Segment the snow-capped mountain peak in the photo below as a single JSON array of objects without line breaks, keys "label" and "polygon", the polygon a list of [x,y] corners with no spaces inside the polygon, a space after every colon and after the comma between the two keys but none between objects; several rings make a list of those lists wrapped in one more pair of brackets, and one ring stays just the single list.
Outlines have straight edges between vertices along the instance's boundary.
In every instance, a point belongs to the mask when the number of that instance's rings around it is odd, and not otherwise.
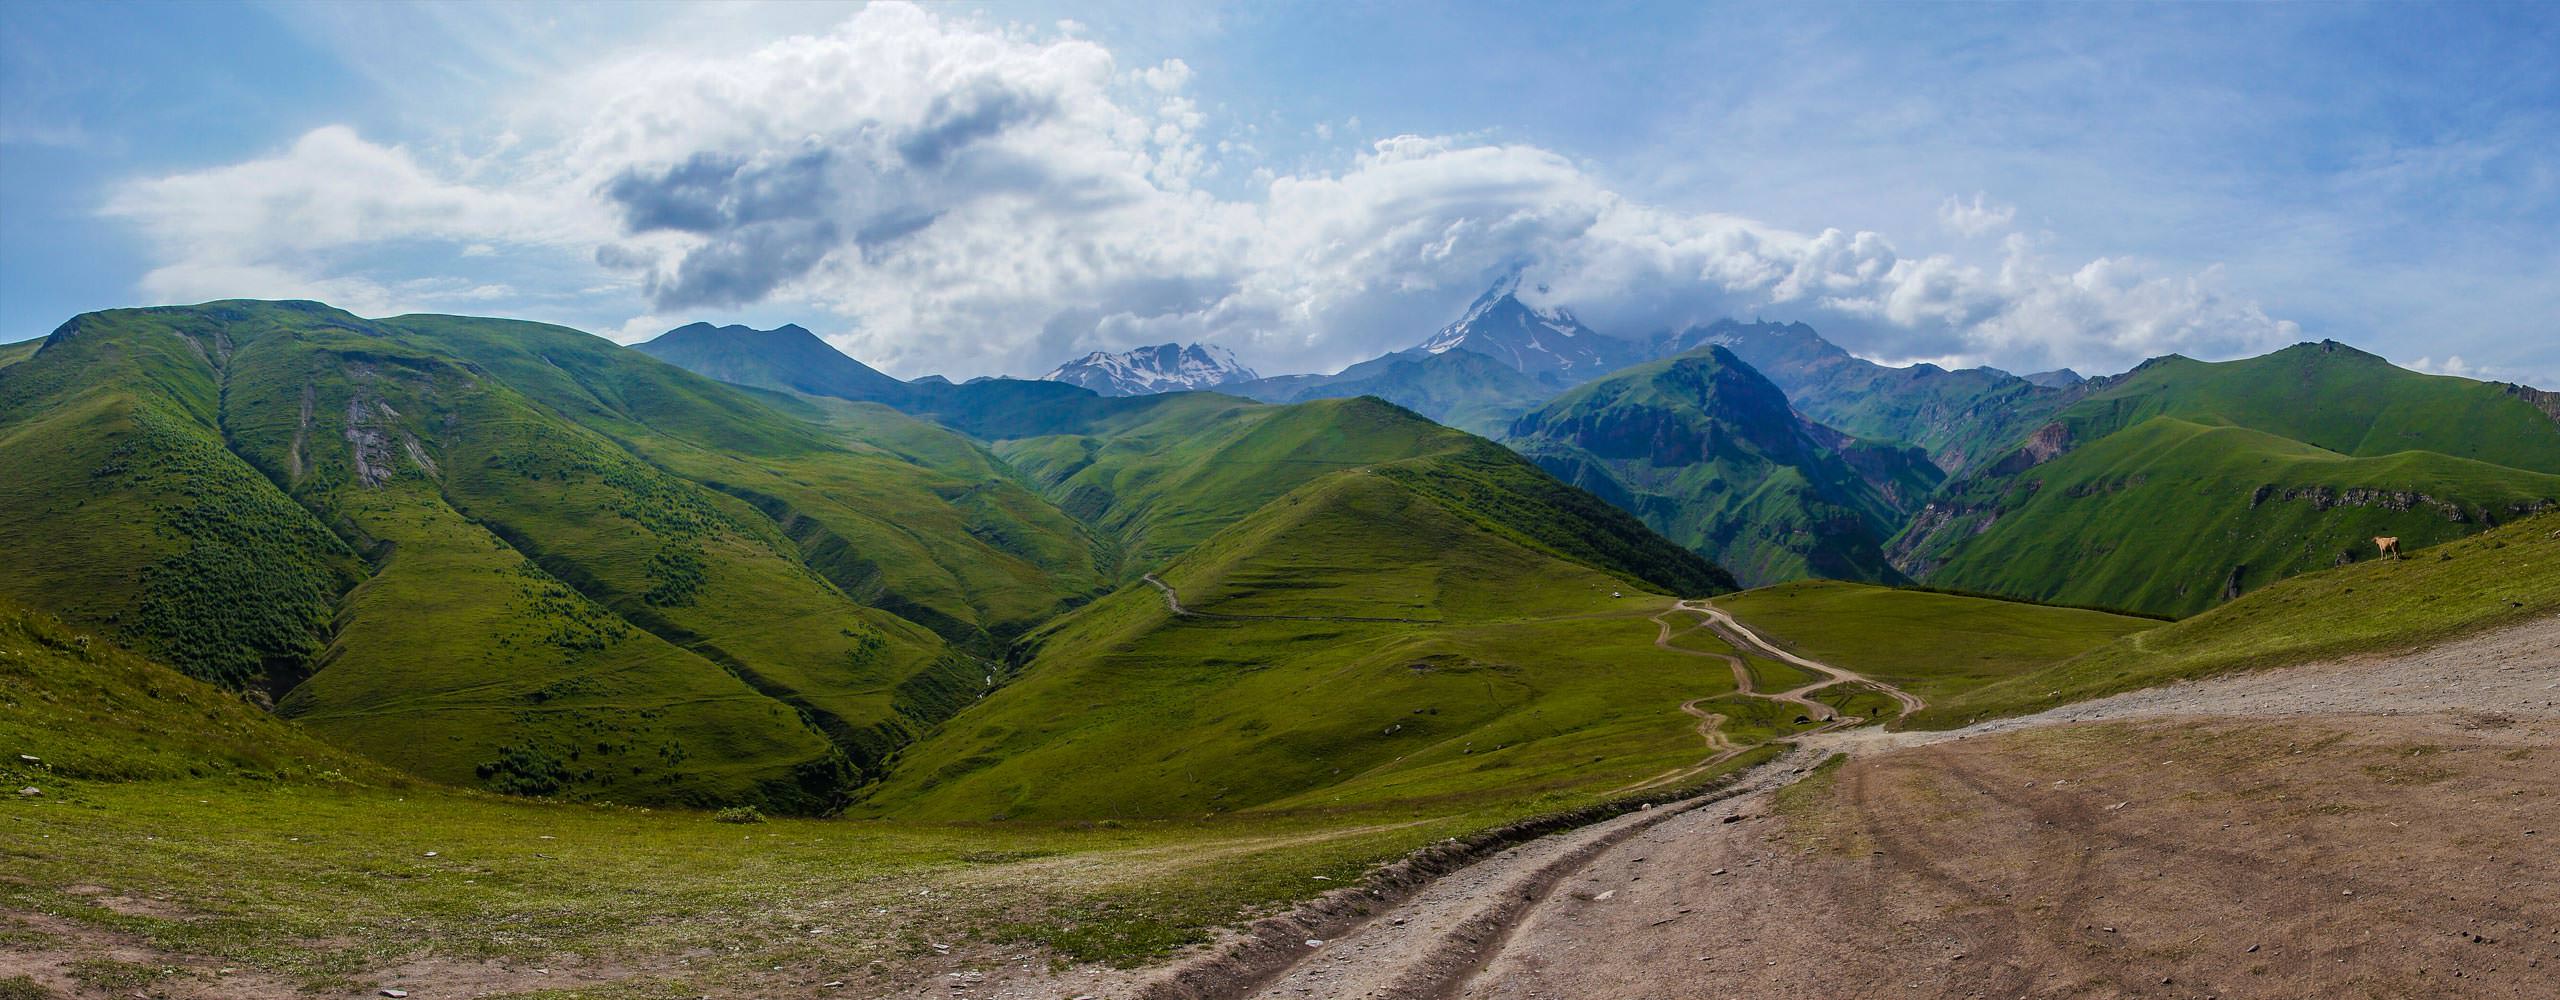
[{"label": "snow-capped mountain peak", "polygon": [[1196,343],[1187,345],[1165,344],[1114,353],[1097,351],[1062,365],[1041,378],[1075,384],[1104,395],[1125,396],[1209,389],[1260,378],[1259,374],[1242,364],[1229,350],[1215,345]]},{"label": "snow-capped mountain peak", "polygon": [[1517,297],[1519,277],[1513,273],[1494,283],[1460,318],[1422,343],[1418,349],[1435,355],[1462,348],[1491,356],[1529,375],[1555,384],[1573,384],[1639,360],[1640,346],[1596,333],[1563,306],[1531,307]]}]

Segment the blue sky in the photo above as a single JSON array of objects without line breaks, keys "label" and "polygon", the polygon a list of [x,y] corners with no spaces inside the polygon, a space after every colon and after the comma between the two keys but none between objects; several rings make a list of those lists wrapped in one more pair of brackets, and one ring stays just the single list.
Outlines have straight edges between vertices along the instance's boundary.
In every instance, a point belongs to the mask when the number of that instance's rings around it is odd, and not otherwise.
[{"label": "blue sky", "polygon": [[547,319],[630,341],[688,321],[802,323],[896,374],[1032,373],[1086,350],[1200,338],[1226,344],[1264,372],[1332,368],[1420,341],[1497,275],[1515,267],[1604,331],[1634,334],[1727,314],[1803,320],[1875,359],[2116,370],[2158,352],[2222,358],[2330,336],[2427,370],[2560,385],[2560,5],[1940,6],[1289,4],[676,5],[50,4],[0,5],[0,341],[38,336],[81,309],[226,296],[314,296],[369,314],[436,310]]}]

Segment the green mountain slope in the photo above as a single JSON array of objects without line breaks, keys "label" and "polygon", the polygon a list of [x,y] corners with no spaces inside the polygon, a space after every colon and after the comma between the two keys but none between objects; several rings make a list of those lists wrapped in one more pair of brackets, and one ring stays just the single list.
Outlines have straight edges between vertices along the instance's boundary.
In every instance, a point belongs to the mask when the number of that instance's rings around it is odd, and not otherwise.
[{"label": "green mountain slope", "polygon": [[0,368],[4,368],[31,357],[44,344],[41,338],[0,346]]},{"label": "green mountain slope", "polygon": [[0,775],[13,791],[33,784],[41,793],[61,795],[55,780],[113,781],[232,776],[266,778],[390,777],[376,766],[332,748],[227,691],[138,656],[93,632],[0,598],[0,720],[0,745],[12,748],[0,760]]},{"label": "green mountain slope", "polygon": [[215,683],[280,694],[307,675],[325,645],[336,599],[361,577],[361,565],[347,545],[225,445],[222,368],[238,347],[226,323],[179,321],[176,312],[120,311],[83,315],[56,331],[35,356],[0,370],[0,538],[9,539],[10,572],[0,574],[0,595],[59,613],[81,626],[110,629],[138,650]]},{"label": "green mountain slope", "polygon": [[1354,365],[1330,376],[1283,376],[1223,387],[1218,391],[1275,403],[1301,402],[1318,399],[1375,396],[1452,427],[1489,437],[1498,437],[1513,421],[1549,398],[1554,391],[1507,364],[1463,348],[1435,354],[1422,351],[1397,352]]},{"label": "green mountain slope", "polygon": [[[882,407],[743,392],[635,357],[632,352],[574,330],[512,321],[439,317],[403,317],[390,322],[463,353],[562,414],[611,438],[651,464],[749,503],[789,536],[805,561],[846,593],[924,625],[966,648],[990,654],[1006,639],[1103,590],[1092,541],[1078,524],[1037,497],[985,450],[950,432]],[[773,345],[806,343],[842,359],[842,355],[800,330],[797,338],[770,339]]]},{"label": "green mountain slope", "polygon": [[1318,477],[1213,536],[1160,572],[1194,616],[1175,616],[1151,585],[1133,585],[1035,635],[1036,654],[1022,676],[915,747],[865,805],[876,812],[937,818],[1159,816],[1242,809],[1328,809],[1391,801],[1471,801],[1633,781],[1701,755],[1680,702],[1732,690],[1724,664],[1655,649],[1651,621],[1667,600],[1637,591],[1638,581],[1522,544],[1392,473],[1354,468]]},{"label": "green mountain slope", "polygon": [[2523,387],[2411,372],[2335,341],[2299,344],[2260,357],[2220,363],[2201,362],[2174,355],[2154,360],[2093,390],[2087,399],[2057,413],[2052,420],[2067,432],[2061,446],[2095,439],[2156,416],[2252,428],[2340,454],[2367,457],[2419,450],[2539,472],[2560,474],[2560,421],[2534,405]]},{"label": "green mountain slope", "polygon": [[2124,636],[2161,626],[2156,620],[2071,608],[1909,589],[1888,588],[1837,581],[1804,581],[1763,588],[1718,599],[1716,603],[1764,636],[1796,652],[1888,682],[1932,701],[1953,697],[1983,685],[2047,667]]},{"label": "green mountain slope", "polygon": [[[896,406],[991,444],[992,453],[1052,503],[1089,527],[1105,577],[1125,582],[1164,562],[1282,494],[1326,473],[1423,456],[1452,457],[1417,478],[1483,523],[1539,546],[1616,566],[1687,592],[1730,586],[1730,581],[1702,559],[1669,555],[1641,525],[1538,472],[1502,449],[1375,398],[1325,398],[1298,405],[1264,406],[1219,393],[1179,393],[1107,398],[1084,389],[1046,380],[985,379],[959,385],[933,381],[914,383]],[[735,350],[769,352],[765,370],[780,370],[806,350],[835,352],[813,338],[757,335]],[[1452,351],[1418,367],[1407,360],[1385,370],[1427,372],[1423,385],[1455,388],[1449,380],[1485,361]],[[1522,377],[1497,363],[1500,374],[1516,382]],[[1550,516],[1558,508],[1574,514],[1561,522]]]},{"label": "green mountain slope", "polygon": [[1640,365],[1570,391],[1514,424],[1506,443],[1549,472],[1625,508],[1662,534],[1729,568],[1747,585],[1813,576],[1887,582],[1904,579],[1883,557],[1882,542],[1938,483],[1938,473],[1917,450],[1852,439],[1797,417],[1779,389],[1721,347],[1712,346],[1679,357]]},{"label": "green mountain slope", "polygon": [[1282,407],[1258,405],[1222,395],[1193,393],[1136,398],[1106,416],[1077,423],[1065,432],[998,441],[994,449],[1068,512],[1088,522],[1127,553],[1125,577],[1163,563],[1300,484],[1324,474],[1409,457],[1435,443],[1454,448],[1462,437],[1375,401],[1341,400]]},{"label": "green mountain slope", "polygon": [[2018,714],[2176,680],[2364,654],[2405,650],[2560,613],[2560,514],[2543,514],[2433,547],[2414,549],[2403,560],[2372,560],[2288,578],[2192,617],[2132,635],[2067,660],[1953,697],[1914,718],[1914,725],[1946,729],[1983,718]]},{"label": "green mountain slope", "polygon": [[[442,316],[366,321],[314,303],[228,303],[83,315],[0,377],[0,530],[23,567],[6,593],[112,630],[206,679],[281,693],[280,709],[331,739],[437,780],[530,793],[693,803],[751,801],[790,811],[827,811],[906,740],[975,697],[989,668],[917,622],[994,651],[998,642],[1100,589],[1089,538],[963,440],[894,414],[829,408],[723,386],[562,327]],[[865,606],[850,593],[905,607],[916,621]]]},{"label": "green mountain slope", "polygon": [[2023,447],[1947,488],[1893,543],[1896,563],[1935,585],[2184,616],[2290,575],[2372,556],[2372,537],[2396,536],[2409,548],[2447,541],[2560,502],[2560,426],[2512,387],[2407,372],[2338,344],[2304,344],[2259,358],[2214,364],[2167,357],[2098,387],[2090,397],[2060,412]]},{"label": "green mountain slope", "polygon": [[1858,358],[1826,340],[1806,324],[1722,320],[1682,330],[1668,337],[1671,349],[1689,349],[1708,344],[1724,346],[1780,387],[1797,409],[1821,423],[1857,437],[1911,443],[1926,450],[1934,463],[1952,476],[2009,450],[2055,411],[2080,396],[2084,390],[2074,385],[2043,385],[1989,368],[1950,370],[1923,363],[1894,369]]},{"label": "green mountain slope", "polygon": [[858,400],[893,401],[906,397],[911,387],[842,353],[800,326],[789,324],[769,331],[733,325],[720,327],[698,322],[674,329],[650,341],[633,346],[638,351],[717,380],[747,386]]},{"label": "green mountain slope", "polygon": [[1111,411],[1075,423],[1071,432],[999,441],[994,448],[1062,507],[1121,545],[1126,579],[1179,555],[1290,490],[1332,472],[1392,464],[1393,473],[1448,498],[1454,510],[1534,544],[1652,580],[1669,590],[1702,591],[1729,585],[1718,569],[1656,540],[1637,522],[1551,479],[1497,446],[1370,397],[1270,407],[1216,394],[1190,393],[1113,400]]}]

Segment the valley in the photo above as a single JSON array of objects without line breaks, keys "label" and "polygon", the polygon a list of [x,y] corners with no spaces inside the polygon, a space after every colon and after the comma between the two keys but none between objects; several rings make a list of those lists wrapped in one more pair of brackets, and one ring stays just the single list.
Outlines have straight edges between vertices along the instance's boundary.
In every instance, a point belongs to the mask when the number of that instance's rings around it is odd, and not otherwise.
[{"label": "valley", "polygon": [[1541,4],[798,0],[13,0],[0,4],[0,1000],[2560,1000],[2560,174],[2560,4]]},{"label": "valley", "polygon": [[[1749,751],[1682,777],[1557,835],[1478,833],[1624,791],[1460,811],[1397,805],[1102,822],[795,820],[723,825],[700,813],[527,802],[418,784],[327,747],[195,683],[22,611],[0,627],[10,704],[60,706],[12,714],[0,737],[50,753],[8,769],[47,793],[7,803],[9,977],[25,970],[67,990],[121,982],[173,997],[401,988],[416,996],[826,993],[826,982],[892,996],[950,995],[953,982],[990,996],[1455,995],[1644,996],[1662,976],[1705,976],[1742,995],[1789,995],[1809,977],[1963,997],[1990,975],[2026,989],[2137,990],[2153,975],[2217,991],[2291,993],[2350,974],[2413,995],[2532,996],[2536,901],[2493,886],[2551,884],[2530,833],[2547,825],[2554,792],[2513,767],[2547,749],[2559,719],[2560,643],[2547,612],[2510,620],[2502,603],[2455,610],[2453,630],[2383,628],[2355,655],[2274,652],[2254,669],[1942,732],[1802,727],[1786,755]],[[1712,644],[1720,656],[1852,673],[1773,639],[1820,617],[1740,613],[1735,644],[1656,619],[1715,620],[1702,609],[1670,605],[1650,616],[1609,619],[1640,641]],[[2560,563],[2560,528],[2546,517],[2499,532],[2440,566],[2471,562],[2493,580]],[[1936,621],[1889,591],[1836,584],[1718,598],[1717,609],[1825,601]],[[2297,900],[2286,930],[2257,925],[2257,910],[2215,911],[2216,887],[2236,878]],[[2317,600],[2253,607],[2182,644],[2242,642]],[[230,721],[160,747],[163,764],[128,764],[127,740],[200,713]],[[2016,813],[2026,839],[1946,838],[1947,823]],[[2388,878],[2358,863],[2382,823],[2424,833],[2395,842]],[[100,702],[46,672],[103,669],[120,684]],[[1915,593],[1990,619],[2033,614],[2033,606]],[[2361,929],[2355,947],[2300,949],[2343,919]],[[2321,845],[2279,877],[2255,874],[2305,837]],[[1693,724],[1660,730],[1694,763],[1706,751]],[[2305,578],[2331,596],[2362,581],[2343,571]],[[2483,852],[2514,864],[2489,882],[2467,866]],[[1895,880],[1895,910],[1867,906],[1878,878]],[[2217,845],[2200,859],[2160,853],[2199,837]],[[1881,662],[1873,645],[1832,637],[1842,653]],[[2461,825],[2412,821],[2460,809],[2480,817]],[[2129,621],[2097,653],[2149,635]],[[1809,938],[1792,914],[1809,912],[1833,930]],[[2373,965],[2374,948],[2430,958]],[[2083,843],[2114,844],[2091,863]]]},{"label": "valley", "polygon": [[[636,350],[542,323],[449,316],[358,317],[317,303],[244,301],[87,314],[0,360],[0,523],[16,573],[0,581],[0,779],[32,791],[0,801],[0,988],[45,995],[766,996],[1636,996],[1663,978],[1707,973],[1737,995],[1787,995],[1809,976],[1964,995],[1986,980],[1912,965],[1911,940],[1941,941],[2020,990],[2132,988],[2050,935],[2050,912],[1959,887],[1972,871],[2048,871],[2043,839],[1944,844],[1943,822],[2067,825],[2081,841],[2147,845],[2221,813],[2106,811],[1989,794],[2026,773],[2168,799],[2214,772],[2120,770],[2121,747],[2231,769],[2193,736],[2334,748],[2298,793],[2400,815],[2444,808],[2493,774],[2401,787],[2382,760],[2407,745],[2503,754],[2542,738],[2560,592],[2559,424],[2510,387],[2414,374],[2318,344],[2218,366],[2169,359],[2121,377],[2053,380],[1869,366],[1797,326],[1716,324],[1629,346],[1501,290],[1427,346],[1336,377],[1242,377],[1193,392],[1117,361],[1110,395],[1053,380],[894,380],[798,328],[684,326]],[[1553,336],[1570,327],[1579,358],[1519,370],[1468,348],[1470,336]],[[2218,863],[2240,870],[2300,835],[2366,843],[2280,809]],[[1879,924],[1843,886],[1881,877],[1920,913]],[[2137,877],[2113,866],[2023,890],[2039,901]],[[2173,980],[2234,981],[2142,937]],[[1813,941],[1769,921],[1801,910],[1844,928]],[[2405,558],[2355,558],[2357,536],[2397,532]],[[2400,936],[2441,911],[2403,908],[2369,929]],[[1210,378],[1237,365],[1177,351],[1166,364]],[[2191,899],[2136,896],[2121,924]],[[2311,976],[2292,957],[2248,975]]]}]

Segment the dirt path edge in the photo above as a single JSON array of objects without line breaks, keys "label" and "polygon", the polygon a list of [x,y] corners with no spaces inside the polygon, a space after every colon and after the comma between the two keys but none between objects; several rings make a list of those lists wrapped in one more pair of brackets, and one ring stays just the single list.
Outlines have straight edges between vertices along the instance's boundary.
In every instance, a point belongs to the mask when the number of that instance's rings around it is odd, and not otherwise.
[{"label": "dirt path edge", "polygon": [[[1331,891],[1289,911],[1254,921],[1236,938],[1210,952],[1169,966],[1138,987],[1134,1000],[1219,1000],[1246,995],[1297,966],[1307,956],[1306,940],[1336,938],[1413,896],[1441,877],[1481,861],[1511,847],[1652,808],[1661,814],[1655,821],[1627,828],[1626,835],[1677,815],[1745,793],[1744,780],[1765,763],[1686,790],[1629,798],[1533,817],[1467,837],[1426,846],[1369,874],[1359,885]],[[1612,835],[1611,845],[1624,838]]]}]

